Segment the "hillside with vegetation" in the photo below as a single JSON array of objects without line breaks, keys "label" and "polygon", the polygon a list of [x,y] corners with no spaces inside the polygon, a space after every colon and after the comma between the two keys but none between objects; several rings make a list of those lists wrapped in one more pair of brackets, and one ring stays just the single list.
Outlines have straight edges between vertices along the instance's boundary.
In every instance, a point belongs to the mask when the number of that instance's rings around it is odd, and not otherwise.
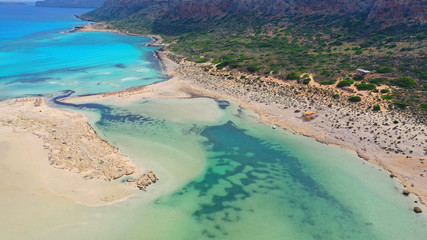
[{"label": "hillside with vegetation", "polygon": [[[377,101],[388,104],[389,109],[410,111],[424,115],[427,110],[427,0],[400,1],[396,0],[368,0],[364,1],[348,0],[293,0],[283,1],[263,0],[259,1],[241,0],[215,0],[187,1],[173,0],[165,1],[143,0],[109,0],[99,9],[84,15],[83,18],[96,21],[107,21],[115,27],[129,32],[143,34],[160,34],[169,45],[168,48],[182,58],[218,69],[235,69],[248,74],[276,77],[284,81],[297,80],[300,84],[309,83],[308,75],[322,85],[328,85],[345,90],[351,88],[357,92],[373,91],[383,94]],[[372,72],[364,77],[356,76],[355,71],[358,67]]]}]

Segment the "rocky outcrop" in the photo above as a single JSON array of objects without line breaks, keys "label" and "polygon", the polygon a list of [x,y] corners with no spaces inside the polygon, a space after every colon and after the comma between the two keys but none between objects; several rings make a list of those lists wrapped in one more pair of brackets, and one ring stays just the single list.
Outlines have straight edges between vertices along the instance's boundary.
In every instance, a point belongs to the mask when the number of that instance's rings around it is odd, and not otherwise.
[{"label": "rocky outcrop", "polygon": [[417,213],[422,213],[422,209],[418,207],[414,207],[414,212]]},{"label": "rocky outcrop", "polygon": [[140,177],[136,182],[137,183],[137,187],[141,190],[145,191],[147,187],[154,183],[155,183],[159,180],[158,179],[154,173],[150,171],[148,174],[145,174]]},{"label": "rocky outcrop", "polygon": [[377,0],[369,10],[368,21],[373,21],[378,22],[384,25],[411,24],[427,24],[427,1],[423,0]]}]

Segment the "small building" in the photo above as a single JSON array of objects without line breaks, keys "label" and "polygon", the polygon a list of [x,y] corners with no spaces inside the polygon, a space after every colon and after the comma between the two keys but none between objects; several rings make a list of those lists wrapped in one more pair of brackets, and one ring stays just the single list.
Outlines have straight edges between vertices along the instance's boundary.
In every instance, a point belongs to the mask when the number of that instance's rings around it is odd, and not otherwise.
[{"label": "small building", "polygon": [[307,111],[304,112],[303,117],[305,117],[305,119],[309,121],[315,118],[316,116],[317,118],[317,113],[312,111],[307,110]]},{"label": "small building", "polygon": [[356,75],[363,76],[364,76],[370,73],[370,71],[362,69],[356,69]]}]

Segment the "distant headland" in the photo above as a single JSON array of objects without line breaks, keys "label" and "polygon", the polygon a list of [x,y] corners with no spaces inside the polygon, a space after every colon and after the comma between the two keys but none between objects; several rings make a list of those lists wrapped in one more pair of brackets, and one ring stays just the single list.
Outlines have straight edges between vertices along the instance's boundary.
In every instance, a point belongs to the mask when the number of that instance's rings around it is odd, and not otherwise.
[{"label": "distant headland", "polygon": [[27,3],[21,2],[0,2],[0,6],[19,6],[28,5]]},{"label": "distant headland", "polygon": [[64,0],[46,0],[44,1],[37,1],[36,4],[37,7],[59,7],[80,8],[98,8],[102,6],[104,4],[105,0],[70,0],[72,1]]}]

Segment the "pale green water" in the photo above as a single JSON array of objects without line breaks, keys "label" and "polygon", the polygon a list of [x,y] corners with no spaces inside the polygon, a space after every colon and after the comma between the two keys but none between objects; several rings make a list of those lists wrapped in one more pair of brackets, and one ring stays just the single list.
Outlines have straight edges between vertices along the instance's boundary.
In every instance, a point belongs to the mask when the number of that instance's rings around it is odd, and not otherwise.
[{"label": "pale green water", "polygon": [[[73,225],[52,233],[51,237],[66,236],[71,239],[78,237],[82,239],[104,238],[109,239],[425,239],[427,227],[424,215],[416,215],[410,210],[414,205],[412,200],[400,194],[401,189],[396,181],[389,178],[388,173],[358,158],[353,152],[319,143],[310,138],[294,135],[290,132],[259,124],[243,110],[233,103],[224,110],[212,99],[176,99],[144,101],[124,106],[106,108],[101,105],[87,105],[101,113],[101,117],[96,126],[109,140],[140,165],[156,172],[161,181],[128,201],[110,207],[84,208],[90,219],[83,225]],[[170,120],[164,112],[172,108]],[[187,111],[203,106],[204,111]]]}]

